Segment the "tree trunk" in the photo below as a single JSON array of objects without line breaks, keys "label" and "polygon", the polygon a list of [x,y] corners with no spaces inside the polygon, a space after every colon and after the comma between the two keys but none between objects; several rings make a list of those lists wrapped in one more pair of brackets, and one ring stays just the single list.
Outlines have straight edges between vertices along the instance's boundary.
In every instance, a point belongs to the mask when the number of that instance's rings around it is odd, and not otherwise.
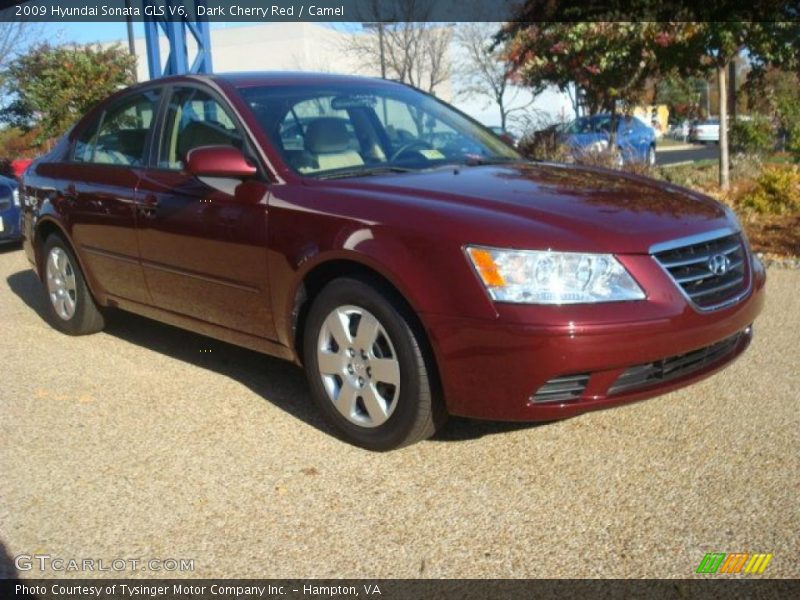
[{"label": "tree trunk", "polygon": [[617,103],[615,99],[611,105],[610,115],[609,136],[609,149],[612,153],[616,153],[616,141],[618,125],[617,112]]},{"label": "tree trunk", "polygon": [[728,124],[727,115],[728,111],[727,98],[727,64],[717,67],[719,98],[719,185],[724,190],[729,189],[729,162],[728,139]]},{"label": "tree trunk", "polygon": [[736,71],[736,60],[735,58],[729,63],[728,76],[729,80],[728,83],[728,96],[729,116],[731,123],[735,123],[737,111],[736,105],[737,101],[736,80],[737,76]]}]

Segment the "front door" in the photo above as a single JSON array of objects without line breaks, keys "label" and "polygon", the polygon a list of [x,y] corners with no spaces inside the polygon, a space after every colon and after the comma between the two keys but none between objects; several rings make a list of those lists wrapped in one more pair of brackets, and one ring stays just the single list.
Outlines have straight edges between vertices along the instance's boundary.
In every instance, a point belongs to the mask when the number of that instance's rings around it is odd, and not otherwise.
[{"label": "front door", "polygon": [[192,148],[211,145],[232,145],[248,153],[248,146],[240,128],[224,104],[199,87],[180,87],[173,90],[167,109],[155,166],[144,173],[137,190],[139,248],[146,281],[155,307],[261,337],[275,338],[269,301],[266,238],[268,184],[257,179],[245,182],[236,179],[195,177],[184,169],[186,155]]}]

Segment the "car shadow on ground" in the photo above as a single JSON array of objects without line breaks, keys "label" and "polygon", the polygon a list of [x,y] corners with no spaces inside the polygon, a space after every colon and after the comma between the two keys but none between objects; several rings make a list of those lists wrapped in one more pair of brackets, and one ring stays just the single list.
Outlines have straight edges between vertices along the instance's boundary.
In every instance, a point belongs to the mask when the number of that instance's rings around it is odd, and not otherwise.
[{"label": "car shadow on ground", "polygon": [[19,575],[13,560],[9,555],[5,545],[1,539],[0,542],[0,579],[13,580],[17,580]]},{"label": "car shadow on ground", "polygon": [[22,244],[19,242],[2,242],[0,245],[0,255],[5,254],[9,254],[13,252],[18,251],[22,249]]},{"label": "car shadow on ground", "polygon": [[[330,435],[337,435],[327,424],[311,401],[303,369],[288,362],[136,315],[117,310],[109,311],[104,332],[122,340],[161,354],[223,375],[241,383],[263,398],[294,417]],[[508,423],[479,421],[453,417],[432,440],[445,442],[475,439],[488,435],[535,427],[536,423]],[[11,274],[7,279],[10,290],[46,322],[46,304],[40,281],[31,269]]]}]

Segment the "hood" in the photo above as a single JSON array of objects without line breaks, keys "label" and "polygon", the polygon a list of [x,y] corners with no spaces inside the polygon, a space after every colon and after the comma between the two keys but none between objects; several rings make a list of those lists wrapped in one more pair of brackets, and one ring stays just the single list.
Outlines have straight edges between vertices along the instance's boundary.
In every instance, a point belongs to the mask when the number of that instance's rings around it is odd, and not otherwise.
[{"label": "hood", "polygon": [[[510,243],[564,250],[589,250],[620,253],[646,253],[653,244],[723,228],[739,228],[731,212],[714,200],[679,187],[647,178],[605,169],[546,163],[520,163],[507,165],[450,167],[421,172],[324,181],[318,183],[367,193],[371,196],[391,195],[412,203],[436,203],[449,219],[458,219],[460,212],[479,213],[482,227],[491,232],[493,215],[506,231],[495,231],[495,237],[507,235]],[[538,232],[545,232],[533,241],[519,241],[519,226],[535,237]],[[513,232],[508,229],[509,222],[514,223]]]}]

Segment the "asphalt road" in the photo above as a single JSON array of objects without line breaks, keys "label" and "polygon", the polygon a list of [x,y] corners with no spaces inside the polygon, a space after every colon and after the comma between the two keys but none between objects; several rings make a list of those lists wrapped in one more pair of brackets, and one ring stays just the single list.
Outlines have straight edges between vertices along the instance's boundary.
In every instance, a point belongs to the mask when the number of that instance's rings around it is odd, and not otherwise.
[{"label": "asphalt road", "polygon": [[661,166],[679,163],[692,162],[709,159],[717,159],[719,155],[719,146],[715,144],[707,144],[705,145],[696,145],[690,149],[673,150],[657,148],[656,159],[657,165]]},{"label": "asphalt road", "polygon": [[[454,419],[439,437],[392,453],[374,454],[349,446],[334,438],[310,405],[302,372],[292,365],[137,317],[118,315],[104,333],[75,339],[56,332],[42,320],[43,297],[21,251],[0,251],[0,310],[2,357],[0,392],[0,557],[0,571],[11,572],[11,556],[40,553],[67,559],[194,559],[194,572],[140,572],[136,575],[214,577],[692,577],[705,552],[767,552],[775,555],[762,577],[800,577],[800,480],[800,377],[797,336],[800,326],[800,271],[769,269],[768,308],[756,323],[753,347],[729,369],[693,387],[655,399],[546,425],[509,425]],[[34,568],[22,577],[64,575]]]}]

